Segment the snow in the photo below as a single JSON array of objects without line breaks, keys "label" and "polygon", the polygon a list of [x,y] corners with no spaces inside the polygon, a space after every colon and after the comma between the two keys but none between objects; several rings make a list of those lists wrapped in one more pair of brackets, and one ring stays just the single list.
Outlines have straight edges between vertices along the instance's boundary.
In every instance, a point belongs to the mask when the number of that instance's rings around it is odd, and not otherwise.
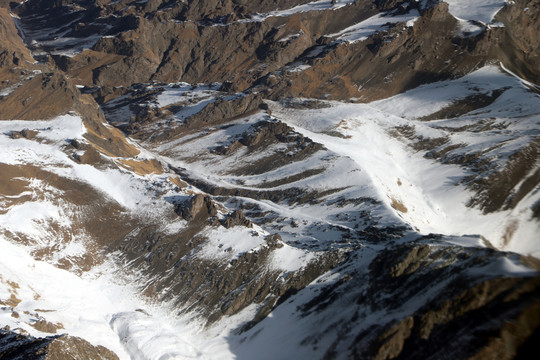
[{"label": "snow", "polygon": [[296,6],[292,8],[280,10],[273,11],[265,14],[258,14],[254,15],[250,21],[263,21],[270,17],[286,17],[298,13],[313,11],[319,11],[333,9],[331,10],[336,10],[343,7],[348,5],[354,3],[355,0],[337,0],[333,2],[332,0],[320,0],[305,4]]},{"label": "snow", "polygon": [[181,83],[166,87],[165,87],[163,92],[160,93],[157,98],[157,103],[159,107],[165,107],[176,103],[187,102],[197,105],[197,110],[193,111],[194,114],[202,109],[202,104],[206,105],[208,100],[212,98],[216,95],[216,91],[219,87],[219,85],[208,85],[194,86],[187,83]]},{"label": "snow", "polygon": [[463,0],[443,0],[449,4],[449,12],[456,18],[464,20],[475,20],[487,24],[491,23],[497,12],[509,2],[505,0],[479,0],[475,1]]},{"label": "snow", "polygon": [[102,192],[108,197],[115,200],[119,204],[125,208],[130,209],[136,209],[141,202],[146,200],[140,196],[140,189],[137,185],[136,180],[134,181],[133,175],[128,173],[123,173],[116,169],[100,170],[91,165],[85,164],[79,164],[72,167],[66,167],[50,168],[53,172],[61,176],[69,179],[80,180],[91,185]]},{"label": "snow", "polygon": [[272,252],[271,262],[273,269],[289,272],[297,271],[316,258],[316,254],[312,252],[295,248],[289,245],[284,244],[283,247],[277,249]]},{"label": "snow", "polygon": [[46,238],[46,232],[43,228],[45,224],[53,223],[58,223],[64,227],[69,227],[72,223],[60,212],[63,211],[49,201],[43,202],[26,202],[22,204],[11,206],[5,214],[0,215],[0,226],[3,231],[10,231],[14,233],[21,233],[38,240]]},{"label": "snow", "polygon": [[[483,156],[502,167],[513,153],[534,140],[540,133],[536,124],[540,122],[539,97],[524,86],[520,80],[506,74],[495,66],[487,66],[460,79],[425,85],[387,99],[367,104],[348,104],[329,102],[330,107],[312,110],[290,110],[271,102],[273,115],[295,128],[299,132],[324,146],[332,152],[351,159],[367,177],[358,181],[368,181],[363,185],[376,189],[376,198],[384,202],[394,215],[421,233],[441,233],[449,235],[479,234],[499,248],[540,256],[540,248],[535,235],[540,229],[535,222],[529,220],[532,215],[531,209],[539,195],[535,193],[524,199],[512,210],[483,214],[479,209],[468,207],[466,202],[476,194],[458,183],[469,174],[467,169],[458,165],[443,164],[435,160],[425,158],[423,153],[413,151],[402,138],[395,138],[390,130],[397,126],[412,126],[416,134],[429,138],[448,137],[451,144],[460,144],[461,148],[454,151],[459,154],[475,153],[489,149]],[[505,90],[492,104],[454,119],[425,122],[416,119],[436,112],[467,96],[482,94],[488,96],[501,89]],[[487,118],[494,122],[494,130],[474,131],[474,127],[469,131],[447,132],[446,128],[459,128],[465,126],[476,126]],[[517,230],[509,243],[503,240],[508,229],[514,227],[513,223],[517,223]],[[343,177],[334,180],[336,187],[345,185]],[[495,124],[503,124],[507,130],[499,131]],[[341,133],[343,137],[333,136],[332,131]]]},{"label": "snow", "polygon": [[304,34],[304,32],[302,29],[300,32],[295,34],[291,34],[285,37],[278,40],[278,42],[288,42],[292,40],[296,40],[296,39]]},{"label": "snow", "polygon": [[[141,277],[136,274],[125,274],[112,259],[79,276],[54,266],[61,258],[81,256],[89,251],[87,239],[83,234],[72,234],[67,244],[55,244],[47,230],[54,223],[70,231],[75,210],[62,201],[63,193],[41,180],[21,179],[28,182],[28,190],[7,198],[25,200],[21,203],[3,208],[0,217],[0,227],[5,231],[0,234],[0,300],[5,301],[13,296],[22,301],[12,308],[6,306],[0,307],[0,324],[9,326],[12,330],[25,331],[34,336],[49,336],[31,327],[37,321],[46,321],[61,327],[58,332],[81,337],[93,344],[107,347],[124,359],[234,359],[228,344],[227,332],[239,323],[221,325],[217,338],[201,330],[201,326],[191,318],[183,318],[171,316],[174,311],[168,304],[152,305],[138,295]],[[79,116],[68,115],[47,121],[0,121],[0,144],[6,153],[1,162],[8,164],[33,164],[62,177],[88,183],[109,200],[114,200],[128,211],[146,211],[152,205],[154,218],[159,218],[162,205],[152,193],[159,191],[163,199],[172,194],[166,186],[162,186],[167,176],[150,176],[143,178],[115,168],[99,168],[73,162],[66,148],[67,140],[74,139],[84,142],[85,127]],[[222,228],[208,228],[204,234],[208,239],[198,253],[199,257],[227,262],[247,252],[256,252],[266,245],[265,237],[268,233],[256,226],[252,230],[244,227]],[[267,265],[269,269],[286,272],[300,269],[315,256],[311,253],[285,245],[274,252]],[[53,249],[48,263],[31,257],[36,244],[17,245],[7,239],[13,239],[12,233],[25,234]],[[10,133],[24,129],[38,130],[37,138],[31,140],[23,138],[11,139]],[[185,220],[164,223],[164,233],[173,234],[185,227]],[[256,305],[242,312],[246,320],[253,316]],[[239,120],[237,130],[245,131],[250,127]],[[255,122],[260,119],[258,114],[249,120]],[[12,317],[13,310],[20,316]]]},{"label": "snow", "polygon": [[522,78],[521,78],[517,75],[505,67],[504,64],[500,63],[499,66],[506,72],[511,75],[526,86],[533,89],[539,89],[540,87],[540,86]]},{"label": "snow", "polygon": [[500,258],[495,261],[491,262],[483,267],[471,269],[469,273],[474,276],[520,276],[524,277],[537,275],[537,271],[526,266],[521,263],[519,257],[515,256],[511,257],[506,257]]},{"label": "snow", "polygon": [[[32,39],[31,44],[32,55],[42,55],[46,54],[63,55],[72,57],[85,50],[93,47],[101,37],[101,35],[93,35],[86,37],[65,37],[71,30],[71,25],[81,20],[81,16],[77,16],[75,19],[59,28],[57,27],[33,29],[25,24],[18,18],[14,16],[14,22],[23,39]],[[100,24],[105,31],[113,26],[106,24]],[[47,15],[39,16],[32,19],[37,20]]]},{"label": "snow", "polygon": [[[260,122],[274,120],[262,112],[152,148],[167,155],[162,157],[167,163],[188,169],[193,178],[202,178],[209,184],[238,189],[261,190],[258,185],[280,180],[304,171],[322,169],[317,173],[286,184],[267,188],[282,191],[295,186],[306,192],[341,189],[315,203],[298,204],[236,197],[224,205],[234,209],[234,201],[250,203],[279,217],[275,224],[254,227],[208,228],[201,233],[207,240],[194,251],[200,259],[227,262],[244,254],[258,252],[266,245],[265,236],[278,229],[283,238],[283,246],[272,251],[267,266],[269,271],[291,272],[300,270],[318,257],[318,250],[343,249],[349,251],[342,233],[374,224],[381,227],[408,224],[420,233],[444,233],[446,244],[468,247],[486,246],[486,239],[501,248],[539,256],[538,225],[530,221],[531,207],[539,201],[538,188],[528,195],[513,209],[487,215],[465,205],[473,193],[459,184],[469,171],[457,165],[443,164],[411,149],[407,140],[396,138],[391,131],[397,126],[412,126],[417,134],[427,137],[449,136],[451,143],[463,144],[462,153],[492,148],[487,154],[497,164],[504,164],[510,156],[540,134],[539,96],[527,90],[532,85],[493,66],[488,66],[460,79],[426,85],[388,99],[366,104],[325,103],[330,107],[309,110],[289,109],[277,103],[270,103],[273,115],[326,148],[297,161],[263,173],[242,176],[231,174],[231,169],[263,159],[271,153],[287,153],[287,144],[274,144],[261,151],[251,151],[241,148],[232,156],[224,158],[209,151],[213,147],[231,142]],[[285,358],[311,358],[321,355],[311,344],[318,342],[320,348],[327,348],[342,329],[332,325],[350,315],[348,295],[343,293],[336,302],[316,316],[301,317],[298,309],[316,296],[324,286],[335,284],[342,276],[337,269],[325,274],[274,309],[271,314],[246,334],[236,335],[232,332],[253,317],[260,305],[253,304],[234,316],[226,317],[206,330],[192,318],[175,316],[175,310],[167,304],[152,305],[139,296],[140,274],[125,274],[112,259],[80,276],[33,258],[31,246],[15,245],[0,231],[0,300],[4,301],[14,297],[22,301],[12,308],[0,306],[0,324],[26,331],[35,336],[47,336],[30,325],[41,319],[62,325],[59,332],[82,337],[93,344],[106,346],[124,359],[180,359]],[[65,115],[49,121],[0,121],[0,146],[3,150],[2,164],[34,164],[60,176],[89,184],[104,196],[131,212],[154,210],[156,219],[167,205],[162,198],[173,195],[165,185],[167,175],[142,177],[114,168],[99,168],[73,162],[65,148],[68,138],[84,141],[85,127],[79,116]],[[52,199],[62,199],[62,192],[33,178],[23,193],[5,199],[31,197],[29,201],[7,207],[0,201],[0,227],[4,232],[20,233],[44,241],[48,240],[47,227],[54,223],[68,229],[72,224],[68,205]],[[189,103],[178,117],[195,113],[216,99],[217,85],[191,85],[183,83],[166,87],[156,99],[157,106],[164,107],[184,101]],[[438,294],[445,285],[441,282],[422,290],[419,295],[410,299],[397,312],[373,311],[359,305],[364,329],[413,312]],[[457,118],[426,121],[419,120],[471,95],[491,95],[502,88],[504,92],[492,103]],[[529,276],[534,272],[520,263],[517,255],[468,271],[475,276]],[[364,258],[354,264],[359,274],[368,274],[368,265],[383,245],[357,244],[354,251]],[[79,256],[87,251],[85,238],[75,234],[70,242],[53,255],[52,263],[65,256]],[[506,127],[482,132],[450,130],[481,124],[486,118]],[[186,227],[185,220],[164,223],[163,232],[172,235]],[[38,130],[36,140],[9,138],[12,131]],[[360,27],[339,34],[341,39],[348,41],[361,35],[366,28]],[[352,204],[334,205],[341,198],[349,200],[361,197],[375,199],[373,203],[361,201]],[[502,235],[512,224],[516,224],[515,235],[507,245],[502,240]],[[396,240],[404,243],[417,238],[418,233],[412,229]],[[304,334],[315,334],[315,338],[302,339]]]},{"label": "snow", "polygon": [[421,86],[399,95],[371,103],[371,106],[399,117],[404,118],[420,118],[436,112],[452,104],[455,100],[462,99],[479,92],[491,93],[492,90],[508,87],[516,86],[516,81],[511,77],[505,76],[497,66],[492,65],[484,67],[465,76],[459,79],[451,81],[443,81]]},{"label": "snow", "polygon": [[[51,120],[43,121],[0,121],[0,145],[4,151],[0,163],[15,165],[30,164],[37,166],[42,166],[49,171],[66,178],[85,182],[95,188],[127,209],[136,211],[145,203],[150,203],[154,200],[147,194],[145,181],[131,173],[114,168],[100,169],[90,165],[78,163],[70,159],[70,154],[63,149],[69,140],[77,139],[85,143],[84,135],[86,130],[80,117],[73,115],[63,115]],[[17,139],[11,139],[8,134],[25,129],[38,131],[36,141],[23,138]],[[161,176],[160,181],[165,182],[167,176]]]},{"label": "snow", "polygon": [[[515,76],[509,76],[497,66],[490,65],[459,79],[425,85],[390,98],[368,104],[348,104],[336,102],[325,102],[329,107],[310,110],[290,109],[271,102],[273,116],[295,128],[298,132],[324,145],[326,149],[307,158],[258,175],[235,175],[233,171],[261,160],[273,153],[286,154],[289,150],[284,142],[273,144],[261,151],[239,147],[230,157],[212,153],[214,146],[229,144],[267,116],[261,113],[233,121],[228,126],[212,128],[154,147],[167,162],[177,167],[189,169],[190,177],[214,186],[258,191],[267,184],[302,172],[325,168],[322,173],[272,188],[282,190],[297,186],[306,192],[345,189],[327,198],[328,203],[295,205],[279,204],[269,201],[246,198],[240,200],[255,205],[277,218],[277,222],[262,226],[268,232],[279,231],[285,242],[297,249],[321,250],[346,246],[346,232],[355,233],[354,226],[368,226],[362,211],[366,211],[383,226],[397,226],[404,223],[423,234],[440,233],[456,236],[477,233],[499,248],[540,256],[540,250],[534,239],[539,227],[529,220],[532,206],[539,196],[533,195],[522,200],[514,210],[487,214],[466,205],[475,193],[459,183],[471,173],[468,168],[458,165],[444,164],[412,149],[407,139],[392,134],[396,126],[410,126],[418,136],[426,138],[448,138],[448,145],[460,145],[450,155],[462,156],[483,151],[485,158],[502,168],[512,154],[531,142],[540,132],[534,125],[539,122],[538,97]],[[418,120],[471,96],[494,97],[493,103],[456,118],[427,121]],[[341,196],[352,199],[365,197],[380,200],[382,205],[364,203],[359,207],[337,208],[330,204]],[[503,240],[503,236],[516,220],[519,224],[509,244]],[[241,249],[240,242],[234,254],[256,248],[256,243]],[[475,131],[488,123],[493,125],[491,130]],[[451,131],[468,127],[468,131]]]},{"label": "snow", "polygon": [[[120,281],[116,266],[111,262],[104,264],[81,277],[41,261],[35,261],[24,247],[13,244],[0,235],[0,299],[5,301],[13,296],[22,301],[12,309],[7,307],[0,307],[0,322],[3,326],[8,325],[12,330],[21,329],[34,336],[47,336],[51,334],[40,332],[30,325],[41,319],[62,326],[57,333],[80,337],[95,345],[101,345],[113,351],[122,359],[208,359],[209,357],[197,349],[201,344],[193,345],[184,336],[193,330],[186,331],[187,326],[186,321],[172,317],[166,305],[158,306],[151,305],[139,296],[136,287],[128,284],[133,284],[134,279],[127,278]],[[10,315],[15,311],[20,315],[16,318]],[[198,342],[207,341],[197,337]]]},{"label": "snow", "polygon": [[11,131],[20,131],[24,129],[31,129],[40,131],[45,136],[49,139],[54,141],[63,140],[69,137],[74,138],[80,138],[85,132],[85,130],[80,117],[73,115],[62,115],[52,120],[42,121],[24,121],[14,120],[4,121],[0,120],[0,131],[5,134]]},{"label": "snow", "polygon": [[217,259],[228,261],[233,259],[246,252],[256,252],[265,244],[264,237],[256,231],[249,233],[244,226],[236,226],[228,229],[220,228],[210,228],[203,233],[209,239],[203,244],[203,248],[198,253],[199,258],[212,260]]},{"label": "snow", "polygon": [[[352,130],[347,132],[350,138],[342,139],[296,127],[297,130],[315,141],[323,144],[332,151],[352,159],[362,169],[369,174],[372,183],[378,187],[379,193],[378,197],[390,205],[394,199],[406,205],[408,212],[398,214],[422,233],[451,231],[454,225],[448,222],[444,213],[440,212],[440,205],[430,197],[426,197],[426,186],[432,184],[444,184],[449,173],[455,174],[456,169],[452,172],[433,162],[413,157],[399,141],[386,134],[384,128],[389,125],[379,123],[380,118],[370,119],[366,117],[346,118],[346,125]],[[328,118],[343,119],[338,113],[329,117],[327,113]],[[431,196],[442,195],[440,191],[435,191]],[[430,182],[426,185],[422,180],[425,176]]]},{"label": "snow", "polygon": [[[168,304],[152,305],[138,295],[140,275],[124,273],[114,257],[80,275],[53,266],[63,259],[81,256],[92,250],[87,235],[74,228],[75,217],[83,215],[64,199],[65,194],[44,180],[21,177],[27,187],[18,195],[0,196],[0,299],[3,305],[7,300],[17,299],[10,306],[0,306],[0,324],[9,326],[13,331],[24,331],[35,337],[50,336],[31,326],[40,320],[59,326],[58,332],[80,337],[95,345],[101,345],[113,351],[122,359],[208,359],[207,355],[198,350],[206,340],[190,337],[198,331],[195,323],[187,330],[187,320],[173,317]],[[161,214],[170,205],[163,199],[158,202],[153,192],[159,190],[165,196],[169,189],[166,175],[142,177],[114,168],[98,168],[72,161],[66,148],[67,140],[75,139],[84,143],[85,128],[80,116],[66,115],[47,121],[0,121],[0,146],[3,150],[0,166],[4,164],[19,165],[29,164],[66,178],[88,183],[107,199],[116,201],[128,211],[145,214],[151,204],[153,211],[145,216],[154,218],[156,224],[166,220],[166,233],[173,233],[185,226],[185,221],[170,221]],[[10,133],[24,129],[39,131],[33,141],[24,138],[12,139]],[[47,262],[34,259],[35,250],[48,250]],[[57,231],[65,231],[67,238],[60,242]],[[33,241],[15,242],[22,235]],[[192,345],[190,340],[197,341],[200,345]]]},{"label": "snow", "polygon": [[34,47],[43,48],[47,49],[46,51],[40,49],[36,51],[33,51],[33,55],[51,54],[54,55],[64,55],[69,57],[73,57],[80,53],[93,47],[101,37],[99,34],[85,38],[67,37],[60,37],[56,39],[50,40],[39,41],[34,44]]},{"label": "snow", "polygon": [[417,10],[411,10],[408,14],[396,15],[392,12],[377,14],[359,23],[346,28],[335,34],[325,35],[328,37],[337,37],[337,40],[352,43],[365,40],[370,36],[377,32],[382,31],[390,24],[394,24],[400,22],[406,22],[406,26],[413,26],[415,21],[419,18],[420,14]]},{"label": "snow", "polygon": [[[118,338],[108,325],[108,313],[117,306],[123,309],[130,309],[125,300],[134,298],[133,294],[128,295],[124,289],[104,289],[102,280],[94,281],[86,281],[68,272],[41,261],[36,261],[22,248],[0,238],[3,250],[0,254],[0,267],[2,275],[2,299],[6,298],[6,287],[8,280],[18,285],[14,295],[22,301],[15,309],[20,315],[27,311],[31,314],[38,313],[52,323],[62,323],[65,331],[74,336],[81,336],[96,345],[102,345],[114,351],[121,356],[125,353],[119,343]],[[36,336],[42,335],[28,324],[29,319],[22,317],[13,319],[7,311],[0,315],[2,324],[8,325],[13,329],[20,328]],[[110,294],[105,294],[109,290],[113,290]]]},{"label": "snow", "polygon": [[[273,145],[268,148],[257,151],[249,152],[246,147],[242,147],[236,152],[234,157],[224,157],[212,154],[207,147],[213,148],[219,145],[228,143],[249,129],[258,122],[266,119],[261,112],[246,118],[233,121],[228,124],[232,125],[217,129],[215,128],[206,129],[201,133],[185,136],[177,140],[170,141],[159,146],[156,150],[167,158],[167,162],[175,166],[184,168],[189,167],[192,174],[197,177],[203,178],[206,182],[215,184],[220,186],[231,187],[230,179],[223,175],[231,170],[230,169],[243,165],[247,166],[269,155],[269,153],[283,151],[286,149],[286,145],[280,144]],[[196,157],[198,161],[194,163],[189,160]],[[200,152],[205,149],[204,153]]]},{"label": "snow", "polygon": [[107,115],[107,120],[112,124],[118,126],[122,124],[129,124],[132,116],[134,115],[132,110],[129,108],[131,94],[120,96],[110,101],[103,105],[103,109]]},{"label": "snow", "polygon": [[459,30],[460,28],[459,33],[464,37],[471,37],[475,36],[479,34],[485,30],[484,26],[479,25],[477,22],[459,19],[458,18]]},{"label": "snow", "polygon": [[296,62],[284,68],[285,71],[289,72],[293,72],[293,73],[297,72],[301,72],[310,68],[312,66],[310,65],[304,64],[300,62]]},{"label": "snow", "polygon": [[10,86],[0,90],[0,97],[7,96],[9,95],[15,90],[16,86]]},{"label": "snow", "polygon": [[129,354],[132,360],[163,359],[176,359],[180,360],[185,359],[210,359],[205,354],[183,337],[181,332],[171,324],[163,323],[156,323],[156,319],[150,315],[142,311],[137,310],[134,312],[122,312],[114,314],[110,321],[111,327],[118,335],[122,343]]}]

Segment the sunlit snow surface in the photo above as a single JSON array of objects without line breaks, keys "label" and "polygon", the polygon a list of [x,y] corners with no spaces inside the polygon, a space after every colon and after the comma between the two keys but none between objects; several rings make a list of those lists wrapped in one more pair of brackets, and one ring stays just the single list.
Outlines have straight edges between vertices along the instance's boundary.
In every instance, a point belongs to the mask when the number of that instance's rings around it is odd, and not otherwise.
[{"label": "sunlit snow surface", "polygon": [[[85,141],[83,137],[86,130],[80,117],[73,115],[66,115],[47,121],[0,121],[0,146],[3,151],[0,163],[15,165],[31,164],[44,167],[46,170],[66,178],[86,182],[117,202],[122,206],[131,210],[136,211],[141,203],[152,201],[151,197],[145,195],[146,184],[139,178],[135,177],[131,174],[117,169],[99,169],[91,165],[76,163],[64,149],[71,140]],[[10,133],[25,130],[37,131],[36,140],[29,140],[24,138],[10,139]]]},{"label": "sunlit snow surface", "polygon": [[[152,305],[138,295],[142,274],[126,274],[113,256],[103,264],[79,275],[56,267],[59,259],[82,256],[88,251],[87,245],[93,240],[75,231],[73,222],[83,214],[65,196],[62,190],[54,187],[45,180],[20,178],[26,182],[25,190],[17,195],[0,194],[0,302],[0,324],[16,331],[24,331],[33,336],[50,336],[34,328],[33,324],[44,322],[58,327],[57,333],[78,336],[93,344],[107,347],[124,359],[187,359],[232,358],[225,337],[213,338],[202,332],[197,320],[175,317],[167,304]],[[186,222],[175,215],[173,220],[164,216],[173,206],[166,199],[171,196],[180,196],[167,181],[169,174],[140,176],[114,166],[104,168],[74,162],[68,143],[75,139],[83,143],[86,130],[81,117],[73,115],[67,115],[46,121],[0,121],[0,147],[3,151],[0,166],[31,165],[66,179],[86,183],[94,189],[96,198],[114,202],[134,217],[162,225],[165,233],[173,234],[185,227]],[[239,227],[217,231],[209,229],[206,234],[208,240],[199,257],[228,261],[242,253],[257,251],[267,233],[255,225],[254,229]],[[278,271],[295,271],[312,258],[313,254],[284,245],[273,255],[268,265]],[[25,130],[36,131],[35,139],[13,137],[12,133]],[[48,249],[51,254],[46,261],[36,260],[35,250]],[[256,309],[252,308],[242,316],[246,322]],[[66,231],[64,243],[59,240],[58,231]],[[20,237],[26,240],[18,243],[13,240]]]},{"label": "sunlit snow surface", "polygon": [[506,5],[510,1],[502,0],[479,0],[475,1],[461,0],[443,0],[449,4],[449,10],[452,15],[459,19],[466,20],[476,20],[488,24],[492,22],[493,18],[500,9]]},{"label": "sunlit snow surface", "polygon": [[[460,79],[426,85],[391,98],[368,104],[353,104],[333,103],[327,108],[300,111],[287,109],[273,103],[272,110],[276,117],[293,126],[298,131],[336,153],[353,160],[377,190],[379,199],[387,203],[389,207],[396,202],[403,204],[408,211],[395,211],[398,216],[422,233],[441,233],[449,235],[480,234],[499,248],[540,256],[540,245],[536,240],[540,227],[536,221],[531,221],[532,207],[539,199],[537,193],[533,192],[522,200],[514,209],[490,214],[483,214],[480,210],[465,206],[474,193],[457,184],[469,173],[467,169],[457,165],[445,164],[424,157],[422,152],[415,152],[407,146],[407,141],[393,136],[391,129],[400,126],[413,126],[416,133],[427,138],[435,138],[449,135],[452,144],[460,144],[459,154],[466,154],[486,150],[485,156],[499,166],[503,166],[511,154],[529,143],[540,134],[540,118],[539,97],[522,84],[519,79],[504,73],[497,66],[488,66]],[[456,118],[428,122],[416,119],[436,112],[458,100],[473,94],[489,94],[499,89],[506,90],[490,105]],[[505,131],[494,126],[493,130],[479,132],[442,130],[474,125],[489,118],[495,124],[504,124]],[[503,244],[504,232],[513,224],[519,224],[510,244]],[[334,130],[344,135],[339,138],[332,134]]]},{"label": "sunlit snow surface", "polygon": [[[302,111],[287,109],[272,103],[273,115],[292,126],[299,132],[324,145],[332,154],[318,152],[307,162],[285,166],[270,173],[244,177],[244,186],[285,177],[294,170],[309,170],[326,163],[331,176],[313,185],[309,177],[298,184],[307,188],[341,185],[352,188],[351,194],[357,195],[359,190],[382,201],[389,211],[376,214],[390,225],[403,221],[422,233],[441,232],[450,235],[444,241],[461,246],[484,246],[479,236],[462,237],[463,234],[481,234],[500,248],[540,256],[537,222],[529,221],[531,206],[538,201],[538,189],[522,200],[515,209],[489,215],[465,206],[472,193],[455,184],[467,171],[455,165],[443,165],[411,151],[406,142],[391,136],[389,130],[396,126],[413,124],[417,133],[430,138],[445,134],[441,127],[458,128],[491,117],[499,124],[510,124],[506,131],[453,133],[451,142],[468,144],[461,151],[465,153],[503,143],[490,153],[494,161],[503,164],[511,153],[540,134],[539,98],[516,79],[491,66],[458,80],[426,85],[391,98],[366,105],[334,103],[328,108]],[[53,238],[46,225],[52,223],[67,229],[71,227],[71,215],[57,190],[34,178],[29,187],[44,189],[49,197],[27,192],[31,200],[9,208],[0,207],[0,229],[14,233],[23,233],[37,243],[27,247],[16,245],[0,232],[0,299],[22,300],[15,308],[0,305],[0,324],[23,330],[35,336],[48,336],[29,325],[42,320],[61,326],[58,332],[82,337],[93,344],[106,346],[124,359],[240,359],[285,357],[294,352],[296,358],[310,358],[318,354],[310,347],[298,347],[299,338],[291,335],[309,333],[314,327],[330,323],[347,312],[331,312],[320,318],[298,317],[297,309],[316,295],[322,284],[331,284],[340,274],[327,273],[277,309],[249,333],[250,339],[230,334],[240,324],[251,319],[258,308],[255,304],[203,331],[197,322],[175,317],[167,304],[152,306],[138,296],[135,287],[137,276],[122,273],[112,260],[79,276],[32,257],[33,246],[49,246]],[[169,206],[163,201],[156,206],[156,198],[148,189],[149,181],[117,169],[98,169],[89,165],[74,163],[62,149],[68,139],[82,139],[85,129],[80,117],[68,115],[49,121],[0,121],[0,162],[13,165],[34,164],[60,176],[87,183],[128,211]],[[254,251],[263,244],[264,229],[256,228],[256,236],[243,229],[234,228],[227,230],[207,230],[208,239],[199,255],[203,258],[227,261],[244,252]],[[284,227],[284,239],[292,242],[273,252],[270,265],[282,271],[297,271],[315,256],[300,244],[311,236],[319,244],[333,237],[333,233],[312,231],[302,235],[303,228]],[[176,119],[180,122],[214,100],[216,87],[180,85],[160,93],[156,105],[163,107],[176,103],[179,98],[189,103]],[[509,87],[491,106],[455,119],[423,122],[417,119],[443,109],[454,101],[479,92],[487,93]],[[315,224],[322,223],[344,228],[323,205],[288,207],[266,201],[254,201],[260,208]],[[476,20],[488,24],[506,2],[498,0],[469,1],[447,0],[452,14],[463,21]],[[382,29],[387,22],[404,21],[410,26],[419,15],[414,11],[400,17],[375,16],[333,35],[344,41],[358,41]],[[100,37],[89,37],[83,42],[68,38],[49,39],[54,29],[49,29],[36,45],[59,48],[55,53],[72,55],[92,45]],[[349,0],[324,0],[255,16],[250,20],[261,21],[271,16],[288,16],[295,13],[339,8],[354,2]],[[483,268],[473,270],[478,273],[525,275],[531,271],[505,257]],[[202,162],[189,165],[194,173],[221,186],[235,186],[233,177],[212,173],[215,169]],[[86,251],[84,238],[75,237],[52,258],[52,263],[61,256],[76,256]],[[221,161],[220,172],[238,160],[249,163],[263,157],[261,153],[241,154]],[[247,129],[260,118],[236,120],[225,135],[234,136]],[[9,138],[9,133],[27,128],[37,130],[42,141]],[[217,132],[202,139],[191,139],[192,156],[210,140],[218,144],[223,133]],[[504,246],[500,240],[505,228],[513,221],[520,223],[512,241]],[[359,267],[367,266],[376,254],[376,247],[365,247]],[[372,324],[389,317],[387,313],[372,313],[365,321]],[[185,226],[180,220],[163,226],[172,233]],[[407,213],[391,210],[394,199],[408,208]],[[176,143],[161,145],[174,159]],[[323,349],[333,337],[327,336],[319,341]],[[154,176],[149,179],[161,183],[165,177]],[[476,31],[475,27],[467,23],[467,30]],[[330,135],[335,130],[343,137]],[[224,253],[220,247],[233,250]]]},{"label": "sunlit snow surface", "polygon": [[[137,281],[141,275],[125,273],[112,257],[104,263],[78,275],[54,266],[59,258],[82,256],[88,250],[85,236],[72,230],[72,220],[80,216],[70,203],[64,200],[62,191],[39,179],[28,179],[27,190],[16,196],[0,194],[0,298],[0,324],[16,331],[24,331],[35,337],[52,335],[38,330],[31,325],[45,322],[58,327],[57,333],[81,337],[94,345],[102,345],[113,351],[122,359],[207,359],[207,355],[198,349],[209,341],[193,336],[198,329],[197,322],[190,322],[191,330],[185,321],[171,316],[171,311],[166,304],[152,305],[138,295]],[[158,201],[152,191],[148,191],[150,182],[156,183],[165,181],[165,176],[149,176],[145,178],[115,168],[101,169],[73,161],[65,150],[68,141],[74,139],[81,141],[86,130],[80,116],[66,115],[47,121],[0,121],[0,146],[2,153],[0,164],[18,165],[31,164],[64,177],[89,184],[102,196],[116,202],[127,211],[137,216],[152,204],[154,221],[159,219],[163,209],[170,205],[165,200]],[[38,131],[35,139],[11,138],[12,132],[25,129]],[[50,249],[51,255],[47,262],[36,260],[34,252],[40,249]],[[65,245],[59,241],[57,232],[64,230],[72,235]],[[184,226],[181,220],[166,223],[169,232]],[[27,241],[25,245],[13,242],[14,235],[23,235]],[[22,200],[15,205],[10,206],[9,200]],[[195,347],[190,341],[201,342]],[[250,249],[248,241],[245,249]]]},{"label": "sunlit snow surface", "polygon": [[389,24],[394,24],[400,22],[406,23],[406,26],[412,26],[420,15],[417,10],[412,10],[406,14],[397,15],[392,12],[379,14],[371,17],[359,23],[346,28],[337,33],[328,35],[326,37],[337,37],[338,40],[352,43],[365,40],[376,32],[384,30]]},{"label": "sunlit snow surface", "polygon": [[274,16],[279,17],[289,16],[298,13],[313,11],[318,11],[331,9],[335,10],[341,8],[350,4],[354,3],[354,0],[338,0],[334,1],[330,0],[320,0],[316,1],[294,7],[289,9],[275,10],[275,11],[263,14],[258,14],[253,16],[252,20],[257,21],[262,21],[269,17]]},{"label": "sunlit snow surface", "polygon": [[0,305],[0,322],[3,326],[8,325],[13,330],[22,329],[35,336],[49,336],[49,333],[43,333],[30,326],[40,320],[61,325],[58,334],[65,333],[83,338],[94,345],[102,345],[113,351],[122,359],[207,359],[207,356],[190,343],[194,338],[192,333],[190,340],[186,340],[188,332],[186,325],[170,316],[170,311],[163,304],[159,307],[148,304],[138,296],[136,288],[125,284],[136,280],[127,278],[120,280],[115,266],[111,263],[97,268],[81,277],[41,261],[37,261],[22,247],[15,245],[0,237],[0,299],[8,299],[12,296],[22,301],[15,308],[19,316],[14,318],[10,307]]}]

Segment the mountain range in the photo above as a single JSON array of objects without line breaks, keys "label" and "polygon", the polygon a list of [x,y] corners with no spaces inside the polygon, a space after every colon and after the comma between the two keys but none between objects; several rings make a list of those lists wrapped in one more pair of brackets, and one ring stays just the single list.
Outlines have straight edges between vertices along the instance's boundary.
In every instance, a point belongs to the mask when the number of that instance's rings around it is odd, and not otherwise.
[{"label": "mountain range", "polygon": [[409,0],[147,0],[3,0],[0,9],[0,359],[533,359],[540,335],[540,85],[540,3],[536,0]]}]

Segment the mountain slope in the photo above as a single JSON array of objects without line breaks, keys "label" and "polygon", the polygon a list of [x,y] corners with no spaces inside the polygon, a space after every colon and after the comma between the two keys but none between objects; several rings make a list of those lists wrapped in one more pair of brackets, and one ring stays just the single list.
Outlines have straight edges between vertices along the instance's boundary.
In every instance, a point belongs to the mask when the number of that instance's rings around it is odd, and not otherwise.
[{"label": "mountain slope", "polygon": [[455,358],[518,357],[537,335],[539,323],[539,197],[538,126],[540,115],[537,21],[540,8],[534,1],[484,1],[473,4],[456,1],[190,1],[27,1],[19,4],[0,2],[0,75],[0,144],[3,154],[0,160],[0,313],[2,356],[54,356],[56,343],[65,341],[75,357],[106,356],[137,359],[184,358]]}]

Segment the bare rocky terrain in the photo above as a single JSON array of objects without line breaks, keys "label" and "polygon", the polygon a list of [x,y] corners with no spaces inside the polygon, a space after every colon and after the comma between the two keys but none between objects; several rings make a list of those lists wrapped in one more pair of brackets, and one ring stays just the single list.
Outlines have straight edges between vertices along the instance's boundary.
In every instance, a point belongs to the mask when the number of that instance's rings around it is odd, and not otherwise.
[{"label": "bare rocky terrain", "polygon": [[[540,244],[540,137],[540,4],[535,1],[484,1],[497,9],[489,20],[457,17],[456,1],[296,1],[30,0],[22,2],[0,1],[0,127],[0,239],[8,254],[24,249],[34,265],[13,266],[14,254],[0,258],[0,359],[178,358],[309,359],[527,358],[540,334]],[[43,274],[66,274],[87,281],[104,278],[131,285],[141,303],[165,307],[168,320],[180,318],[189,325],[166,325],[145,305],[102,305],[104,333],[84,326],[86,308],[68,307],[62,299],[73,299],[69,290],[48,293],[30,276],[37,263],[51,265]]]}]

